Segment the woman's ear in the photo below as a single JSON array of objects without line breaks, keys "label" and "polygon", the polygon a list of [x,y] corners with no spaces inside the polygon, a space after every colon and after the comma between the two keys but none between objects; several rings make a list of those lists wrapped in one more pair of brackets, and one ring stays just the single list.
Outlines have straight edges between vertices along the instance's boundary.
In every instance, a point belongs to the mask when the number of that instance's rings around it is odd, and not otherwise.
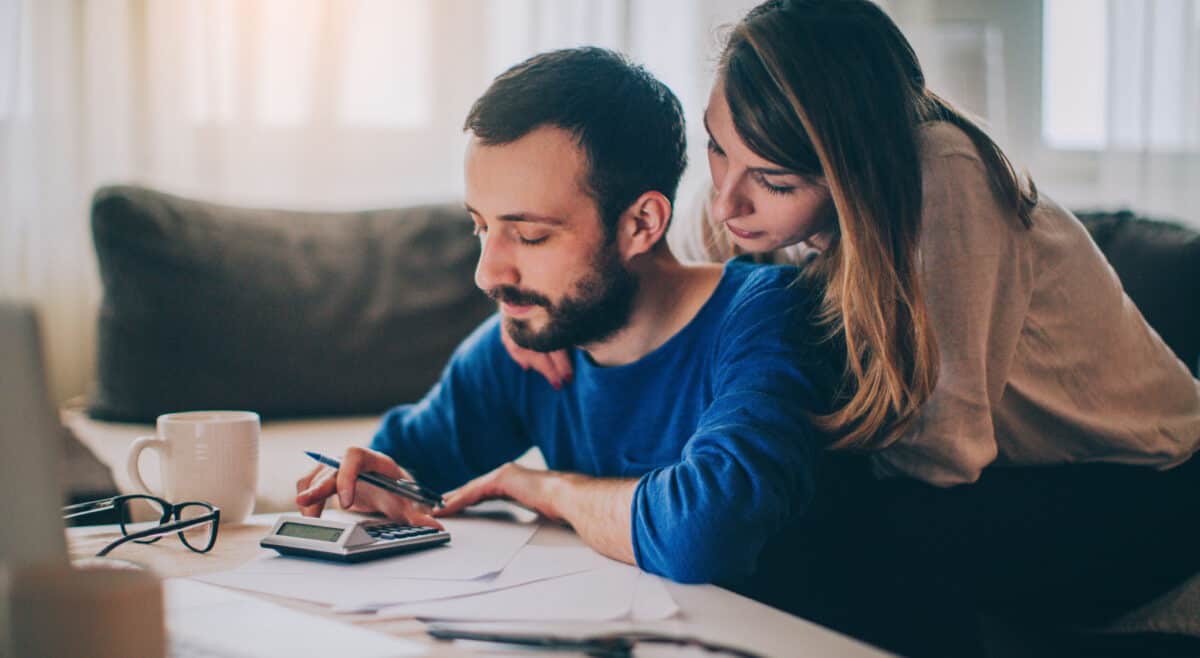
[{"label": "woman's ear", "polygon": [[650,251],[664,239],[670,223],[672,208],[671,202],[661,193],[656,191],[648,191],[639,196],[622,215],[618,224],[618,237],[620,250],[626,260]]}]

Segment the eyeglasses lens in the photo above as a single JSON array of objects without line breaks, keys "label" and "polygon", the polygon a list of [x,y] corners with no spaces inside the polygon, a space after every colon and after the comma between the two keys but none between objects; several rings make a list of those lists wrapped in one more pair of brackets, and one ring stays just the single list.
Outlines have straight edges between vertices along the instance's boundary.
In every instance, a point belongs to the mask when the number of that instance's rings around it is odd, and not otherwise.
[{"label": "eyeglasses lens", "polygon": [[186,503],[177,507],[175,515],[177,521],[188,521],[205,518],[205,521],[184,529],[178,533],[181,540],[191,549],[202,552],[209,550],[215,541],[217,530],[217,524],[213,518],[213,512],[208,506],[195,503]]},{"label": "eyeglasses lens", "polygon": [[[119,500],[117,508],[122,534],[127,535],[146,530],[170,521],[170,509],[164,506],[164,501],[148,496],[129,496]],[[154,543],[161,537],[153,537],[143,540],[134,540],[140,543]]]}]

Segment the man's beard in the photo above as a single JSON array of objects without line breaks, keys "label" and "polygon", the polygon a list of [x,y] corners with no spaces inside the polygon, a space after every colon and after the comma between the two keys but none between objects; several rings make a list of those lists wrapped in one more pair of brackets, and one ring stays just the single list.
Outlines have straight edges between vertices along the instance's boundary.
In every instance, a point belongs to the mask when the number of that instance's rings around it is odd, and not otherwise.
[{"label": "man's beard", "polygon": [[555,305],[541,294],[508,286],[499,286],[488,291],[488,296],[497,301],[519,306],[534,305],[544,308],[548,317],[543,327],[535,332],[527,320],[505,317],[505,329],[511,338],[521,347],[541,352],[552,352],[569,347],[599,343],[609,338],[625,327],[631,314],[638,285],[637,279],[621,264],[616,249],[606,245],[599,250],[593,261],[593,271],[575,284],[574,289]]}]

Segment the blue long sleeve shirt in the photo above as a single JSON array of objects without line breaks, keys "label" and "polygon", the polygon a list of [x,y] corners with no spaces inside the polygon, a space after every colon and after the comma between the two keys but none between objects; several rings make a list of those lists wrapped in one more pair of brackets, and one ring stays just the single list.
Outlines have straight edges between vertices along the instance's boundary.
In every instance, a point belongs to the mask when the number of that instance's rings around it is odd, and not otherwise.
[{"label": "blue long sleeve shirt", "polygon": [[597,367],[583,350],[570,350],[575,380],[558,392],[538,373],[520,369],[501,345],[499,317],[490,318],[459,346],[439,381],[421,401],[389,410],[370,446],[389,455],[439,491],[454,488],[517,457],[533,445],[541,449],[549,468],[601,477],[638,478],[632,505],[632,543],[638,567],[683,582],[709,582],[734,586],[751,575],[765,546],[790,524],[804,517],[813,497],[821,444],[806,414],[824,410],[821,391],[805,374],[805,364],[813,362],[803,326],[814,301],[812,292],[795,284],[795,268],[754,265],[736,260],[727,263],[717,288],[692,321],[664,344],[634,363],[613,367]]}]

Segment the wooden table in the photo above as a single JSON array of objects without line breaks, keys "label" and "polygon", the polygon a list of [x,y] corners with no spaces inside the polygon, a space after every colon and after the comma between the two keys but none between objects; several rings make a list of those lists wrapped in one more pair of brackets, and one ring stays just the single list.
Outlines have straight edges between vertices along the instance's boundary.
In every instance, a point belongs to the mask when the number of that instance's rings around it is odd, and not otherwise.
[{"label": "wooden table", "polygon": [[[718,587],[709,585],[683,585],[667,581],[666,586],[682,612],[673,619],[635,625],[641,629],[650,629],[673,634],[697,636],[775,657],[806,656],[873,657],[887,655],[874,648],[825,628]],[[216,546],[209,554],[197,554],[188,549],[172,536],[151,545],[128,543],[114,550],[109,556],[142,564],[164,577],[187,577],[231,569],[260,554],[258,542],[270,529],[277,515],[255,515],[242,525],[222,526]],[[474,655],[460,645],[434,641],[426,635],[423,623],[413,619],[380,620],[369,614],[336,614],[317,604],[265,595],[261,597],[291,608],[429,644],[434,656],[455,656]],[[91,556],[120,533],[115,526],[70,528],[68,536],[72,558]],[[529,543],[539,545],[580,546],[582,541],[568,529],[544,523]],[[613,629],[612,624],[570,625],[570,629]],[[682,655],[677,652],[662,655]]]}]

